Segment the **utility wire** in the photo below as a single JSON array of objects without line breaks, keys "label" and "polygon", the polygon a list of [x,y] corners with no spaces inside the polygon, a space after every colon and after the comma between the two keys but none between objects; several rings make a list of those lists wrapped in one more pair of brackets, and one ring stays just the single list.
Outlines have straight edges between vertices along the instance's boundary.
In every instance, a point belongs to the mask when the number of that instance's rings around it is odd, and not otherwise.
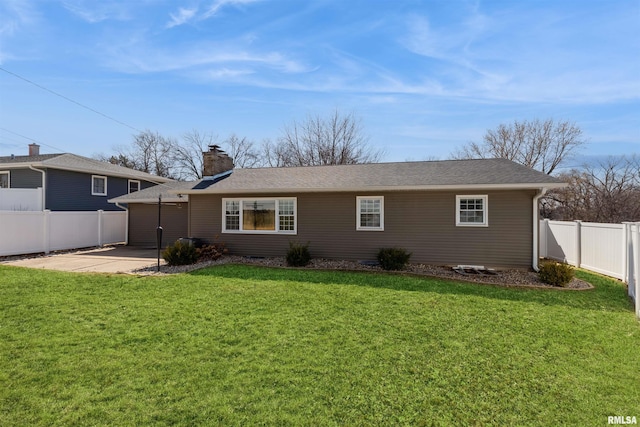
[{"label": "utility wire", "polygon": [[43,145],[47,147],[52,148],[59,151],[60,152],[65,152],[65,150],[60,149],[60,148],[43,143],[34,139],[15,132],[2,127],[0,127],[0,130],[7,132],[20,137],[24,138],[40,145]]},{"label": "utility wire", "polygon": [[0,70],[35,86],[52,94],[62,98],[81,107],[128,128],[129,128],[139,133],[143,132],[142,131],[130,125],[105,114],[92,108],[78,102],[70,98],[45,87],[30,80],[17,74],[10,71],[0,66]]}]

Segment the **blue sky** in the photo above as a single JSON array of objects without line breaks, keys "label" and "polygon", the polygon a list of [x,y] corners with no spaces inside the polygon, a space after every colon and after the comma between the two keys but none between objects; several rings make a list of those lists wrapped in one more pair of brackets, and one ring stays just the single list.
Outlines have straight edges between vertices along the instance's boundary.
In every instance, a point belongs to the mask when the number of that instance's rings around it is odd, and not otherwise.
[{"label": "blue sky", "polygon": [[[189,130],[216,133],[222,140],[232,132],[260,143],[264,138],[276,139],[285,125],[310,114],[326,115],[335,110],[358,114],[371,145],[385,150],[384,162],[446,158],[457,148],[471,141],[481,141],[485,131],[515,120],[552,118],[572,121],[582,128],[588,143],[582,153],[589,156],[640,153],[640,0],[425,1],[397,0],[198,0],[176,1],[150,0],[0,0],[0,129],[0,155],[25,154],[32,139],[42,143],[42,153],[65,151],[87,156],[111,152],[115,146],[129,144],[136,129],[148,129],[176,139]],[[113,121],[20,79],[17,75],[119,121]]]}]

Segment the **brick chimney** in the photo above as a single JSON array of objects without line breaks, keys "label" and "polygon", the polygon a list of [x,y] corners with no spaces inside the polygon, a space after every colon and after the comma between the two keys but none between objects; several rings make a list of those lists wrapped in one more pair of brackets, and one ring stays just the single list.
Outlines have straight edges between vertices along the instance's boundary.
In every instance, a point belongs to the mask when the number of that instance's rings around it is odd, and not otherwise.
[{"label": "brick chimney", "polygon": [[233,159],[226,154],[218,145],[209,145],[209,151],[203,153],[203,176],[214,176],[218,174],[232,170],[234,167]]},{"label": "brick chimney", "polygon": [[39,151],[40,147],[38,144],[32,143],[33,144],[29,144],[29,156],[37,156],[41,153]]}]

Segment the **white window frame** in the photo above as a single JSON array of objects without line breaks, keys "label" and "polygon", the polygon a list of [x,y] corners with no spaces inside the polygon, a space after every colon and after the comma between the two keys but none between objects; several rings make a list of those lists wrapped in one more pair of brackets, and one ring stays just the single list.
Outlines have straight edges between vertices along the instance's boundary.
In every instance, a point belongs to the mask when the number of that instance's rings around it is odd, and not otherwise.
[{"label": "white window frame", "polygon": [[136,182],[138,187],[137,190],[133,192],[136,192],[141,190],[141,182],[138,180],[133,180],[129,179],[128,182],[128,193],[130,194],[132,193],[131,188],[131,184]]},{"label": "white window frame", "polygon": [[[235,234],[280,234],[297,235],[298,216],[297,213],[297,197],[248,197],[246,198],[222,198],[222,233]],[[275,230],[243,230],[243,201],[271,201],[275,202]],[[294,223],[293,230],[280,230],[280,201],[293,201],[293,209]],[[239,230],[227,230],[226,225],[226,202],[239,202]]]},{"label": "white window frame", "polygon": [[[356,231],[384,231],[384,196],[356,196]],[[380,226],[376,227],[364,226],[361,223],[361,200],[380,200]]]},{"label": "white window frame", "polygon": [[[91,182],[91,194],[95,196],[107,196],[107,177],[105,176],[96,175],[92,175]],[[103,179],[104,181],[104,191],[105,192],[101,193],[94,192],[94,180],[97,179]]]},{"label": "white window frame", "polygon": [[9,185],[5,188],[11,188],[11,175],[10,171],[0,171],[0,175],[7,175],[7,185]]},{"label": "white window frame", "polygon": [[[488,203],[488,195],[484,194],[476,194],[474,195],[456,195],[456,226],[465,227],[488,227],[489,225],[488,214],[489,210]],[[462,222],[460,218],[461,206],[461,200],[467,200],[470,199],[483,199],[483,223],[475,222]]]}]

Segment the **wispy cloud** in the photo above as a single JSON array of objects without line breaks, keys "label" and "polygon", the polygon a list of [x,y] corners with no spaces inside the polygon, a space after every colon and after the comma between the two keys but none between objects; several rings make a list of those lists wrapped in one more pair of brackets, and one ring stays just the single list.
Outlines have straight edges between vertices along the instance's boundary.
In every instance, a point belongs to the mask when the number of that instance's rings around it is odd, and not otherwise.
[{"label": "wispy cloud", "polygon": [[67,0],[63,2],[63,6],[70,12],[81,19],[91,24],[99,23],[110,19],[121,20],[127,20],[132,19],[128,8],[133,5],[123,2],[115,2],[111,0],[102,0],[99,2],[83,0]]},{"label": "wispy cloud", "polygon": [[190,22],[206,20],[218,14],[220,10],[227,6],[238,6],[253,3],[261,0],[216,0],[200,13],[198,7],[188,8],[179,8],[176,13],[170,13],[170,21],[166,24],[166,28],[171,28],[186,24]]},{"label": "wispy cloud", "polygon": [[[480,14],[477,10],[471,10],[436,28],[432,25],[427,16],[413,15],[407,18],[406,35],[400,39],[402,45],[409,51],[423,58],[423,67],[431,80],[430,87],[435,80],[443,95],[483,99],[489,102],[521,102],[598,103],[637,98],[640,94],[640,81],[637,77],[637,68],[632,66],[620,68],[620,55],[608,61],[603,58],[595,59],[588,50],[575,51],[567,49],[576,33],[580,33],[580,27],[567,31],[568,22],[561,21],[544,10],[528,10],[526,15],[514,6],[515,10],[503,11],[493,16]],[[408,81],[405,74],[403,89],[409,92],[432,92],[420,83]],[[575,25],[590,25],[579,23],[578,17]]]},{"label": "wispy cloud", "polygon": [[267,69],[287,74],[305,73],[309,70],[308,66],[282,53],[276,51],[266,52],[256,52],[232,42],[226,44],[220,43],[202,43],[197,46],[185,48],[176,47],[170,50],[160,50],[149,47],[146,42],[118,48],[112,48],[108,62],[110,66],[123,72],[132,73],[152,73],[178,71],[187,71],[195,69],[206,69],[211,66],[213,71],[207,75],[217,78],[234,77],[251,74],[261,69]]},{"label": "wispy cloud", "polygon": [[39,21],[40,17],[30,2],[26,0],[8,0],[0,3],[0,65],[10,60],[23,58],[27,49],[18,49],[13,43],[9,43],[9,40],[13,40],[19,33],[24,33],[35,26]]},{"label": "wispy cloud", "polygon": [[202,19],[207,19],[213,16],[218,13],[220,9],[226,6],[236,6],[253,3],[260,0],[216,0],[202,16]]},{"label": "wispy cloud", "polygon": [[178,13],[170,13],[171,21],[167,23],[166,28],[171,28],[182,25],[188,22],[197,14],[198,8],[196,7],[191,9],[183,8],[179,8]]},{"label": "wispy cloud", "polygon": [[36,20],[36,13],[29,1],[23,0],[8,0],[0,3],[0,37],[8,37],[13,35],[21,28],[32,23]]}]

